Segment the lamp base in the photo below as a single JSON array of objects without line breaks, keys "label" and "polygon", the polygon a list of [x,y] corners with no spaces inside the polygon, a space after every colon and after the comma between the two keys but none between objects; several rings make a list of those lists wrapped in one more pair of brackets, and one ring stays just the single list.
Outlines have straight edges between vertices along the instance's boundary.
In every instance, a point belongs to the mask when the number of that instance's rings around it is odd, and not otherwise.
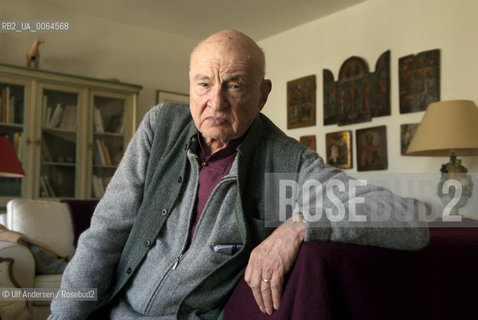
[{"label": "lamp base", "polygon": [[461,164],[461,159],[457,159],[456,154],[452,152],[449,163],[442,164],[440,171],[442,172],[440,182],[438,183],[437,194],[441,201],[444,208],[443,216],[445,221],[446,216],[448,221],[461,221],[461,216],[459,213],[459,209],[465,207],[472,194],[473,184],[471,177],[468,173],[468,169]]}]

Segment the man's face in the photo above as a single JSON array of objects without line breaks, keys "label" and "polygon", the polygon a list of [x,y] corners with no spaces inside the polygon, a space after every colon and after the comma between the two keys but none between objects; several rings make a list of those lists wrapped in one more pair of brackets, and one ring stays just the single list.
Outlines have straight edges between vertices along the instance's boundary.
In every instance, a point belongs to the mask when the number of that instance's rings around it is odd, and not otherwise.
[{"label": "man's face", "polygon": [[207,142],[219,141],[225,143],[238,138],[245,134],[258,112],[259,113],[266,101],[270,88],[270,83],[264,81],[257,70],[256,63],[244,50],[238,50],[234,47],[225,45],[220,41],[214,41],[198,47],[191,58],[190,79],[190,110],[196,126]]}]

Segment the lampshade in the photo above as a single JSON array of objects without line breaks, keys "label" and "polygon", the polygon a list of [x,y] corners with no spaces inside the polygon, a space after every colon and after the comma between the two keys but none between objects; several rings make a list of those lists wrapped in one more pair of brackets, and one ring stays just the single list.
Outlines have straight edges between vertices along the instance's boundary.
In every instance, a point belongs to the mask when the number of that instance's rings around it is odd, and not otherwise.
[{"label": "lampshade", "polygon": [[478,155],[478,109],[473,101],[465,100],[451,100],[447,101],[436,102],[429,105],[423,118],[407,150],[407,155],[420,156],[450,156],[452,151],[458,156],[465,156]]},{"label": "lampshade", "polygon": [[15,151],[9,139],[5,137],[0,137],[0,177],[13,178],[21,178],[25,176],[25,174],[22,168]]}]

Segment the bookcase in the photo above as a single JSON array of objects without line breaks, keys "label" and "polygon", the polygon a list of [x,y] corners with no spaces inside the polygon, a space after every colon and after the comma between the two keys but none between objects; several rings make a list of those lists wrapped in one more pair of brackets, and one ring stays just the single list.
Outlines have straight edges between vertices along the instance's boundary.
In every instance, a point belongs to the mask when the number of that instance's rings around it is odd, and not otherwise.
[{"label": "bookcase", "polygon": [[26,173],[26,177],[22,179],[0,178],[0,208],[9,200],[16,197],[53,200],[69,198],[88,199],[101,197],[119,162],[128,143],[136,128],[137,101],[141,86],[110,80],[97,79],[0,64],[0,135],[9,137]]}]

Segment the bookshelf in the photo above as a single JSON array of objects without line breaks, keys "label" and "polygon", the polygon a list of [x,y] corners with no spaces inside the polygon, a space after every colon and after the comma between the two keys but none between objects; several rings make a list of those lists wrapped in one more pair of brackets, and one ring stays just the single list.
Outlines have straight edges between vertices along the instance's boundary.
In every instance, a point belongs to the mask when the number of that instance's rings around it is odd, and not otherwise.
[{"label": "bookshelf", "polygon": [[121,160],[127,144],[125,133],[131,130],[130,123],[124,120],[131,116],[129,111],[126,107],[128,103],[128,97],[117,94],[101,91],[93,91],[90,104],[93,108],[92,112],[93,122],[91,145],[92,153],[91,161],[92,165],[92,174],[90,183],[92,187],[91,194],[91,198],[98,198],[102,196],[118,165]]},{"label": "bookshelf", "polygon": [[[24,151],[25,131],[24,127],[25,113],[24,105],[26,92],[27,82],[14,78],[6,77],[0,79],[0,135],[8,137],[14,147],[18,157],[23,166],[25,165],[24,160]],[[18,197],[22,195],[23,183],[22,179],[18,178],[0,178],[0,196]]]},{"label": "bookshelf", "polygon": [[8,136],[16,149],[26,175],[24,179],[0,179],[0,207],[5,206],[6,202],[15,197],[55,200],[69,198],[88,199],[101,197],[121,158],[122,154],[135,130],[136,119],[137,99],[142,86],[114,81],[97,79],[0,64],[0,135]]},{"label": "bookshelf", "polygon": [[78,107],[81,103],[82,93],[81,89],[46,83],[40,83],[38,93],[41,99],[41,123],[39,135],[41,143],[40,148],[39,189],[36,196],[42,198],[76,198],[78,193],[77,172],[77,165],[81,160],[77,158],[78,149],[80,145],[78,141],[79,137],[78,120]]}]

